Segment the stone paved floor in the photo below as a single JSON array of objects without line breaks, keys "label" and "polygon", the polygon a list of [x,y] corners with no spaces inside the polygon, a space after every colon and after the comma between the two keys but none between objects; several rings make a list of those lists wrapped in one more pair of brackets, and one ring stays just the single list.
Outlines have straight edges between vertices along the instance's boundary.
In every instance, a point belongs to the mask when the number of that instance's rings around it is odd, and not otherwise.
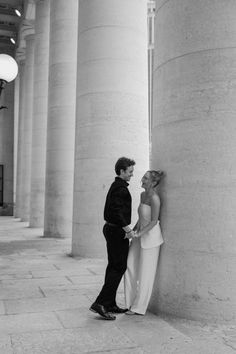
[{"label": "stone paved floor", "polygon": [[[70,240],[42,239],[42,230],[28,228],[26,223],[10,217],[0,217],[0,354],[70,354],[89,353],[140,354],[138,353],[173,354],[228,354],[236,352],[236,325],[212,325],[173,318],[156,316],[149,313],[144,316],[136,316],[118,315],[116,321],[106,321],[87,310],[97,294],[102,284],[105,265],[105,261],[97,259],[75,259],[70,257]],[[122,285],[119,290],[118,299],[119,304],[123,305]]]}]

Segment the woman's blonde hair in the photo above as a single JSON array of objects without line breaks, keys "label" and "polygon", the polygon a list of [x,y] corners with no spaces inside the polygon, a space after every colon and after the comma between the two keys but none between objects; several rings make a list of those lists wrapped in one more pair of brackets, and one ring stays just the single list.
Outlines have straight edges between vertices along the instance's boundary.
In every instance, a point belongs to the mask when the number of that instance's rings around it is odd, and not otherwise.
[{"label": "woman's blonde hair", "polygon": [[164,172],[160,170],[150,170],[148,171],[150,174],[152,182],[155,182],[154,188],[155,187],[159,184],[161,180],[164,176]]}]

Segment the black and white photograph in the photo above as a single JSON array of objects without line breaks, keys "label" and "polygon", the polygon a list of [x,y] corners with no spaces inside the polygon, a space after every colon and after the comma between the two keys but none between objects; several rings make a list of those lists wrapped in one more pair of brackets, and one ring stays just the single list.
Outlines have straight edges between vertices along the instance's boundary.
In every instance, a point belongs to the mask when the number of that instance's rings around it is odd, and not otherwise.
[{"label": "black and white photograph", "polygon": [[0,354],[236,354],[236,0],[0,0]]}]

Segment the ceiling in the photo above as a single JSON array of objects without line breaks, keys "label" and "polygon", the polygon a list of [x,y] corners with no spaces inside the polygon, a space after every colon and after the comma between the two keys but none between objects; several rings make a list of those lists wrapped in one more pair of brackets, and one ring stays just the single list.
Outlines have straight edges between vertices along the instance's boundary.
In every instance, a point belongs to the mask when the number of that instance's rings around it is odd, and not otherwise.
[{"label": "ceiling", "polygon": [[0,0],[0,53],[6,53],[13,54],[15,51],[15,44],[12,43],[10,39],[13,38],[17,43],[17,39],[21,18],[15,13],[15,9],[19,9],[22,14],[23,12],[24,0]]},{"label": "ceiling", "polygon": [[[24,56],[25,46],[25,41],[24,39],[27,34],[31,34],[34,29],[35,10],[35,6],[36,0],[0,0],[0,54],[3,53],[9,54],[16,57]],[[155,3],[155,0],[147,0],[148,4],[153,7]],[[17,16],[15,10],[17,9],[22,13],[21,17]],[[15,44],[11,43],[11,38],[15,39]]]}]

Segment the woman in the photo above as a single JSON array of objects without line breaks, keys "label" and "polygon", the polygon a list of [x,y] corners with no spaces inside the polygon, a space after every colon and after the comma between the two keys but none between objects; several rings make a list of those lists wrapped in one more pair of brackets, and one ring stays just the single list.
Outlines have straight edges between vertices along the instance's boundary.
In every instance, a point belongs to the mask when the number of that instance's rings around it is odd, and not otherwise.
[{"label": "woman", "polygon": [[152,292],[154,282],[160,247],[163,241],[159,223],[160,199],[157,193],[156,189],[164,174],[162,171],[151,170],[146,172],[141,181],[145,191],[141,193],[140,203],[138,209],[139,218],[134,228],[135,232],[130,245],[126,272],[124,278],[126,307],[130,310],[125,313],[128,315],[133,315],[137,314],[144,315],[146,311]]}]

